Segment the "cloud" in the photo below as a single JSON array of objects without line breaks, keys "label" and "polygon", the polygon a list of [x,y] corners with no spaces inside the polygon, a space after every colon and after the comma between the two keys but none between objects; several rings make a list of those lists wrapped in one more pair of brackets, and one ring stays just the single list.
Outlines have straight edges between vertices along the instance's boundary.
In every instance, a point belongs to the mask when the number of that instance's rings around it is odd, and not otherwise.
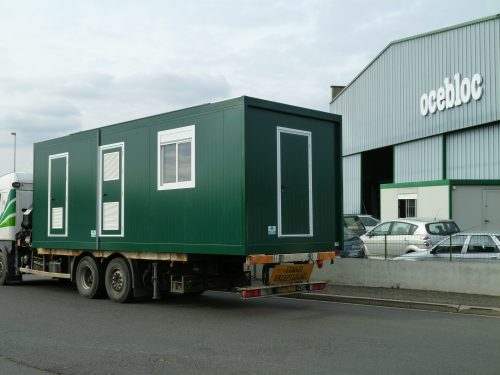
[{"label": "cloud", "polygon": [[38,100],[28,101],[27,103],[10,105],[10,107],[1,107],[0,118],[0,131],[13,131],[30,135],[30,140],[44,134],[50,136],[66,131],[72,131],[79,130],[81,126],[79,109],[66,100],[52,99],[43,99],[38,96]]},{"label": "cloud", "polygon": [[81,110],[83,127],[87,129],[165,112],[206,102],[215,101],[225,99],[232,95],[231,86],[224,76],[200,73],[188,73],[169,71],[154,71],[119,76],[101,73],[92,73],[80,76],[55,79],[54,94],[71,102]]},{"label": "cloud", "polygon": [[[12,131],[18,132],[20,166],[31,167],[30,143],[78,131],[242,95],[248,95],[328,111],[331,84],[348,84],[390,41],[497,13],[499,1],[485,0],[480,5],[464,0],[445,0],[438,2],[427,0],[402,2],[395,0],[372,2],[357,0],[346,2],[325,0],[267,1],[236,2],[232,0],[211,0],[194,2],[153,0],[146,2],[123,0],[70,2],[63,0],[44,2],[33,0],[18,2],[0,0],[1,13],[0,36],[0,161],[12,157]],[[0,163],[0,175],[11,167]]]},{"label": "cloud", "polygon": [[115,78],[111,74],[97,73],[87,73],[87,74],[72,76],[70,77],[60,78],[60,83],[54,89],[54,94],[59,96],[76,99],[99,99],[105,97],[110,88],[113,84]]}]

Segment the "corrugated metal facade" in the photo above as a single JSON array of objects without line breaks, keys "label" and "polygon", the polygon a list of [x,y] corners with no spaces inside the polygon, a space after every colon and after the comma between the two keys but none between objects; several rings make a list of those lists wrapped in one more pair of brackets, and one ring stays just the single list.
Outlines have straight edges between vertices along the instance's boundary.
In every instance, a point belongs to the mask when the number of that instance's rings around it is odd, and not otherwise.
[{"label": "corrugated metal facade", "polygon": [[438,180],[443,178],[443,136],[441,135],[394,146],[394,162],[395,166],[394,173],[394,182],[398,183],[422,181]]},{"label": "corrugated metal facade", "polygon": [[[500,17],[497,16],[442,31],[391,43],[331,104],[331,112],[343,115],[343,154],[348,155],[367,150],[410,141],[499,120],[500,120]],[[420,112],[420,99],[422,95],[443,86],[444,77],[452,79],[457,72],[463,77],[471,78],[476,72],[483,76],[483,94],[480,100],[472,100],[468,103],[424,116]]]},{"label": "corrugated metal facade", "polygon": [[344,196],[343,201],[344,213],[361,213],[361,207],[361,154],[354,154],[343,158],[343,176],[344,188],[343,192]]},{"label": "corrugated metal facade", "polygon": [[494,125],[481,127],[447,135],[446,140],[447,178],[452,179],[500,179],[500,122]]}]

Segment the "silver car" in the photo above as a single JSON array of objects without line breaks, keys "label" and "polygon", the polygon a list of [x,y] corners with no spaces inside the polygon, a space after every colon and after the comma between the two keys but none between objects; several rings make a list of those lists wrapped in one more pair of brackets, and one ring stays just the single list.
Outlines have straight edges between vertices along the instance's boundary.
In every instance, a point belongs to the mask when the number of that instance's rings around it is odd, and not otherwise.
[{"label": "silver car", "polygon": [[440,260],[449,261],[451,256],[451,261],[482,260],[500,260],[500,233],[483,233],[477,232],[475,233],[461,233],[455,234],[443,240],[430,250],[423,252],[407,254],[394,258],[394,260]]},{"label": "silver car", "polygon": [[445,238],[460,231],[456,223],[451,220],[439,220],[416,218],[405,218],[383,222],[361,237],[366,246],[366,252],[369,257],[377,257],[392,258],[407,253],[426,251]]}]

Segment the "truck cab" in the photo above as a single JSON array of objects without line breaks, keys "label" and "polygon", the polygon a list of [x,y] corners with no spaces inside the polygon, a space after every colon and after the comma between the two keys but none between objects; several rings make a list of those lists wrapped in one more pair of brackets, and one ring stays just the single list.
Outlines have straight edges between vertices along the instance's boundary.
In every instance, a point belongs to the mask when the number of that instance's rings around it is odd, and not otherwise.
[{"label": "truck cab", "polygon": [[16,234],[22,230],[22,226],[23,213],[31,208],[33,200],[33,177],[31,173],[15,172],[0,176],[0,284],[4,283],[8,280],[12,280],[16,279],[16,274],[15,259],[11,255],[16,239]]}]

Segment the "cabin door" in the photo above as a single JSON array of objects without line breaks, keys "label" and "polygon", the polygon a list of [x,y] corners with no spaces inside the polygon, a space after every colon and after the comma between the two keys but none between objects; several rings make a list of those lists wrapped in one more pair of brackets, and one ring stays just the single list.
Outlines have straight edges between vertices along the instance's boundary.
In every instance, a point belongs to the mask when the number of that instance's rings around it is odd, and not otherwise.
[{"label": "cabin door", "polygon": [[99,235],[103,237],[120,237],[124,236],[124,143],[117,143],[102,146],[100,147],[99,160],[99,199]]},{"label": "cabin door", "polygon": [[483,203],[484,201],[483,213],[485,230],[489,230],[494,231],[498,227],[498,223],[500,223],[500,190],[483,190]]},{"label": "cabin door", "polygon": [[307,131],[278,127],[277,132],[277,185],[278,207],[278,237],[309,237],[313,235],[312,189],[312,152],[311,133]]}]

